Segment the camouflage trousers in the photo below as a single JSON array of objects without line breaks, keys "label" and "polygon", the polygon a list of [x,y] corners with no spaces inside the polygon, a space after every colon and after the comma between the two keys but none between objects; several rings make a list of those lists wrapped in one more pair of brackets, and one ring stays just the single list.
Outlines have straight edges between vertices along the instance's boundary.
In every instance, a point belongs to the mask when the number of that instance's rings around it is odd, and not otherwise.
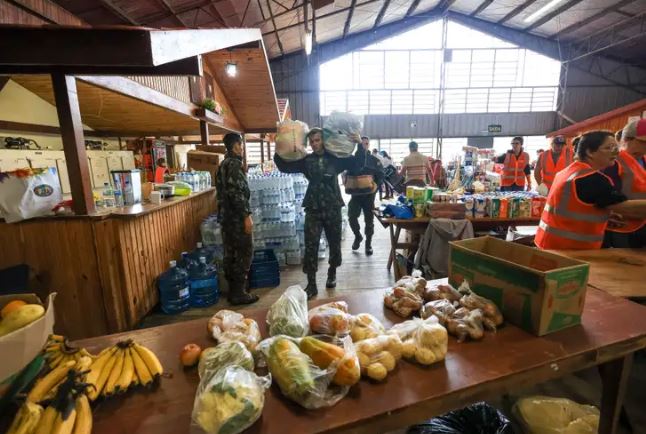
[{"label": "camouflage trousers", "polygon": [[245,233],[243,220],[237,220],[232,222],[222,222],[222,232],[224,252],[223,257],[223,265],[226,278],[229,283],[243,283],[247,277],[251,265],[253,253],[253,248],[252,235]]},{"label": "camouflage trousers", "polygon": [[363,211],[365,226],[365,234],[367,238],[371,238],[374,232],[374,216],[373,211],[374,207],[375,193],[370,194],[360,195],[353,195],[348,205],[348,216],[349,224],[356,238],[360,235],[359,217]]},{"label": "camouflage trousers", "polygon": [[318,256],[319,244],[322,232],[324,229],[329,247],[329,266],[333,268],[340,266],[342,262],[341,249],[341,241],[342,223],[341,208],[333,207],[334,208],[323,210],[306,210],[304,226],[305,250],[303,265],[303,272],[307,274],[317,273],[318,267]]}]

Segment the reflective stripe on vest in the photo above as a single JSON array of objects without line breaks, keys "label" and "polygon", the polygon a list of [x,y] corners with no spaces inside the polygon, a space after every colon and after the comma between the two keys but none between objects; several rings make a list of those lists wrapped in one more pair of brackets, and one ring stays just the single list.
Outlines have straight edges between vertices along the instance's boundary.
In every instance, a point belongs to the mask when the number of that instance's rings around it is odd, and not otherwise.
[{"label": "reflective stripe on vest", "polygon": [[553,163],[552,150],[545,151],[542,155],[543,160],[542,171],[542,181],[550,188],[556,174],[571,164],[573,160],[572,155],[572,149],[566,145],[561,152],[556,164]]},{"label": "reflective stripe on vest", "polygon": [[[617,162],[619,166],[619,174],[621,178],[622,185],[621,192],[629,199],[646,199],[646,171],[633,156],[623,149],[617,157]],[[622,227],[608,229],[613,232],[628,233],[636,231],[646,224],[646,220],[640,220],[626,219]]]},{"label": "reflective stripe on vest", "polygon": [[538,227],[547,232],[561,237],[583,242],[602,242],[604,238],[604,235],[593,235],[583,234],[556,228],[550,226],[541,220]]},{"label": "reflective stripe on vest", "polygon": [[527,153],[523,152],[517,157],[512,153],[508,152],[505,157],[503,171],[501,178],[501,186],[510,186],[514,184],[521,186],[525,186],[525,177],[524,170],[529,161],[529,157]]}]

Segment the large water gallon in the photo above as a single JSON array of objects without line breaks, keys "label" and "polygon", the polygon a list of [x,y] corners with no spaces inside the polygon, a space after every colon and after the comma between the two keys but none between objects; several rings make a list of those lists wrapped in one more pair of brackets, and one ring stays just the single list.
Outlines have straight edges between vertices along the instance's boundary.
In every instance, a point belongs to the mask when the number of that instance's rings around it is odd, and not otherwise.
[{"label": "large water gallon", "polygon": [[190,299],[190,305],[194,307],[203,307],[212,305],[218,302],[220,294],[218,282],[218,276],[216,266],[208,264],[206,258],[203,256],[199,258],[199,263],[191,268],[189,275]]},{"label": "large water gallon", "polygon": [[160,293],[160,300],[162,311],[168,314],[175,314],[187,310],[189,306],[190,293],[189,288],[188,273],[177,266],[176,261],[170,261],[168,270],[161,274],[158,279],[158,286]]},{"label": "large water gallon", "polygon": [[199,263],[199,259],[203,256],[206,260],[207,264],[213,264],[215,257],[213,249],[206,246],[204,246],[202,242],[198,242],[194,251],[190,253],[190,257],[195,263]]}]

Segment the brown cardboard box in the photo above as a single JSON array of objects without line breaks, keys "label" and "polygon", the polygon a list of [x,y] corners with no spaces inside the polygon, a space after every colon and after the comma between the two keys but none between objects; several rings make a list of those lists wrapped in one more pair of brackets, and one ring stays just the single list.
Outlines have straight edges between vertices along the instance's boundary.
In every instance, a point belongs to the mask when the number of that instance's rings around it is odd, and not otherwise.
[{"label": "brown cardboard box", "polygon": [[0,363],[0,384],[24,368],[42,349],[46,342],[49,335],[53,333],[54,319],[54,299],[57,293],[51,293],[43,304],[39,297],[34,294],[24,294],[6,295],[0,296],[0,309],[13,300],[23,300],[28,303],[44,305],[46,311],[42,317],[28,325],[4,336],[0,337],[0,354],[2,354],[2,363]]},{"label": "brown cardboard box", "polygon": [[502,312],[505,320],[527,331],[540,336],[575,325],[580,324],[587,287],[589,264],[530,247],[504,241],[491,237],[481,237],[450,243],[449,274],[449,282],[457,287],[466,279],[474,292],[495,302]]},{"label": "brown cardboard box", "polygon": [[188,151],[187,158],[188,168],[199,171],[206,171],[210,172],[213,186],[215,182],[217,170],[219,166],[219,161],[224,160],[224,155],[209,152],[195,151]]}]

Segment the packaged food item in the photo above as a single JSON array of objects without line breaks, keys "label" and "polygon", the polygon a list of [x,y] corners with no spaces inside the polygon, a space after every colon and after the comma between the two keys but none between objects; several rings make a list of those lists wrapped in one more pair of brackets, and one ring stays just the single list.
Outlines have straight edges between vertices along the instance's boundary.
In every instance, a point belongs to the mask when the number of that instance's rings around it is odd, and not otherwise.
[{"label": "packaged food item", "polygon": [[448,332],[457,338],[459,342],[463,342],[468,338],[475,340],[479,340],[484,337],[483,314],[479,308],[471,311],[465,307],[461,307],[455,311],[452,317],[448,319],[446,327]]},{"label": "packaged food item", "polygon": [[200,381],[195,398],[192,415],[192,421],[208,434],[237,434],[251,426],[260,416],[264,407],[265,391],[271,384],[271,379],[266,377],[260,377],[240,366],[232,365],[219,370],[207,381]]},{"label": "packaged food item", "polygon": [[351,156],[355,148],[355,144],[350,136],[354,134],[360,134],[362,129],[362,118],[353,114],[333,111],[327,118],[324,124],[324,146],[327,151],[338,158],[346,158]]},{"label": "packaged food item", "polygon": [[399,286],[386,290],[384,298],[384,303],[386,307],[393,310],[398,315],[404,318],[408,318],[421,309],[423,302],[422,298],[415,292]]},{"label": "packaged food item", "polygon": [[498,217],[502,219],[505,219],[509,217],[509,199],[505,197],[500,199],[499,213]]},{"label": "packaged food item", "polygon": [[28,168],[7,172],[0,172],[0,215],[8,224],[40,216],[53,215],[53,210],[63,199],[62,192],[56,169],[51,167],[49,168]]},{"label": "packaged food item", "polygon": [[425,301],[431,301],[444,299],[448,300],[452,302],[456,302],[460,300],[462,296],[458,291],[449,284],[428,284],[428,286],[424,288],[423,297]]},{"label": "packaged food item", "polygon": [[387,333],[398,335],[402,342],[402,356],[408,360],[415,361],[423,365],[429,365],[444,360],[448,349],[448,336],[447,331],[443,326],[439,324],[436,317],[432,316],[424,320],[416,318],[394,325]]},{"label": "packaged food item", "polygon": [[537,196],[533,198],[532,199],[531,217],[540,218],[541,216],[546,203],[546,198],[544,197]]},{"label": "packaged food item", "polygon": [[530,434],[596,434],[599,430],[600,411],[595,407],[590,405],[582,405],[568,399],[544,396],[530,396],[518,400],[514,406],[512,411],[526,432]]},{"label": "packaged food item", "polygon": [[409,291],[414,292],[421,296],[423,295],[427,284],[427,282],[422,276],[421,271],[417,270],[412,272],[412,276],[404,276],[395,283],[394,287],[402,287]]},{"label": "packaged food item", "polygon": [[347,313],[348,309],[346,301],[339,301],[325,304],[311,309],[308,314],[310,330],[314,333],[330,335],[347,335],[351,329],[352,316]]},{"label": "packaged food item", "polygon": [[277,132],[275,140],[275,150],[278,155],[285,160],[290,161],[300,160],[307,155],[305,147],[309,130],[308,126],[303,122],[296,120],[286,120],[281,122],[277,123]]},{"label": "packaged food item", "polygon": [[270,308],[267,314],[267,322],[270,336],[285,335],[295,337],[301,337],[307,335],[309,325],[307,305],[307,296],[304,290],[300,286],[296,285],[288,288]]},{"label": "packaged food item", "polygon": [[495,332],[498,326],[502,325],[504,321],[503,315],[498,308],[495,303],[488,299],[480,296],[472,292],[469,288],[468,283],[464,281],[460,288],[460,292],[464,294],[460,300],[460,305],[470,310],[478,309],[482,311],[483,317],[483,324],[486,329]]},{"label": "packaged food item", "polygon": [[393,370],[400,359],[402,355],[402,344],[401,340],[397,334],[392,334],[388,335],[383,335],[361,341],[355,345],[361,368],[361,374],[371,379],[378,381],[384,380],[389,372]]},{"label": "packaged food item", "polygon": [[236,365],[241,367],[250,371],[254,371],[254,359],[252,354],[242,342],[225,342],[213,347],[206,348],[202,351],[198,365],[198,372],[201,379],[212,376],[219,370],[225,367]]},{"label": "packaged food item", "polygon": [[441,325],[446,326],[448,319],[452,317],[456,310],[455,303],[450,301],[446,299],[439,299],[427,302],[420,310],[420,316],[423,320],[433,316],[437,317]]},{"label": "packaged food item", "polygon": [[220,310],[210,318],[207,324],[207,329],[209,333],[218,343],[229,342],[242,342],[251,352],[255,351],[257,344],[262,339],[260,333],[258,325],[254,319],[246,318],[240,313],[229,310]]},{"label": "packaged food item", "polygon": [[415,187],[411,185],[407,186],[406,187],[406,192],[405,194],[407,199],[413,200],[414,196],[414,191]]},{"label": "packaged food item", "polygon": [[362,313],[353,317],[351,332],[352,341],[356,342],[385,334],[386,330],[382,323],[374,316],[368,313]]},{"label": "packaged food item", "polygon": [[499,218],[500,216],[500,206],[501,202],[500,198],[496,197],[495,197],[491,199],[491,204],[490,209],[488,212],[489,217],[494,218]]},{"label": "packaged food item", "polygon": [[514,197],[509,199],[509,217],[512,218],[518,218],[520,215],[520,197]]},{"label": "packaged food item", "polygon": [[[347,336],[341,339],[324,336],[306,336],[300,340],[299,345],[300,350],[311,358],[312,361],[320,368],[324,369],[335,368],[336,370],[332,379],[332,383],[341,386],[351,386],[357,383],[360,378],[360,367],[358,359],[352,340]],[[331,340],[329,343],[325,340]]]},{"label": "packaged food item", "polygon": [[530,198],[525,197],[521,199],[519,207],[519,217],[522,218],[527,218],[531,217],[531,207],[532,199]]}]

